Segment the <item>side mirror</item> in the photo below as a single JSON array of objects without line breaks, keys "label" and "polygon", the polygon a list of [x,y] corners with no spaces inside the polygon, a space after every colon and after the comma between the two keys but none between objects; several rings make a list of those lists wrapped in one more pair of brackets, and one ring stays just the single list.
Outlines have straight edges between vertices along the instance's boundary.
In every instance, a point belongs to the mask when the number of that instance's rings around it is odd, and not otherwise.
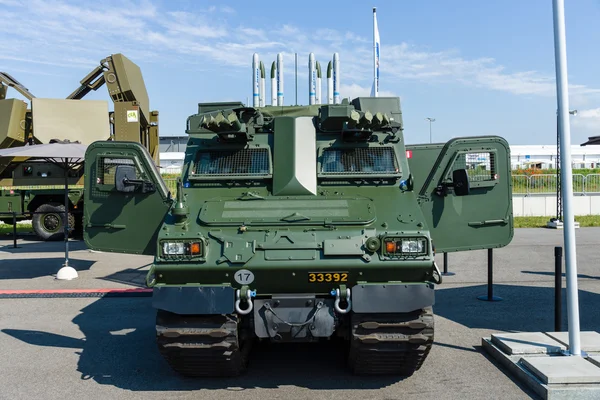
[{"label": "side mirror", "polygon": [[469,178],[466,169],[459,169],[453,171],[452,178],[453,182],[454,192],[457,196],[470,195],[470,189]]},{"label": "side mirror", "polygon": [[136,170],[134,166],[126,165],[117,165],[115,173],[115,182],[116,190],[120,192],[130,193],[135,191],[135,185],[131,183],[132,179],[135,183],[136,177]]},{"label": "side mirror", "polygon": [[139,187],[141,187],[141,193],[152,193],[156,191],[155,185],[149,181],[145,181],[140,179],[136,179],[136,170],[134,166],[128,165],[120,165],[116,167],[115,176],[115,182],[116,190],[120,192],[129,193],[134,192]]}]

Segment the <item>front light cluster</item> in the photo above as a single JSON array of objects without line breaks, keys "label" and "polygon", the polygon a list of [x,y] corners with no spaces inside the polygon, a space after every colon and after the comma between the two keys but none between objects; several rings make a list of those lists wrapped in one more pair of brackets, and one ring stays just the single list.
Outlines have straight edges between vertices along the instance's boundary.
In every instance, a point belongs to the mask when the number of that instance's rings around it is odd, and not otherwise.
[{"label": "front light cluster", "polygon": [[428,255],[427,238],[403,238],[399,237],[393,238],[388,237],[384,239],[384,253],[391,256],[400,255],[413,256],[424,255]]},{"label": "front light cluster", "polygon": [[162,243],[162,254],[165,256],[199,256],[203,255],[203,243],[195,241],[194,242],[182,241],[166,241]]}]

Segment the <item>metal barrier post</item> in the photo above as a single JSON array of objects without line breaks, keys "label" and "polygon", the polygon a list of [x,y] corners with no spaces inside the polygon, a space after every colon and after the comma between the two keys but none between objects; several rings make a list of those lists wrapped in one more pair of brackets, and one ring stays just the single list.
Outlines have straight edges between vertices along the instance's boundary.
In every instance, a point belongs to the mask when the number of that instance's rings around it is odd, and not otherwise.
[{"label": "metal barrier post", "polygon": [[16,212],[13,211],[12,213],[13,231],[13,242],[14,248],[17,248],[17,233],[16,216]]},{"label": "metal barrier post", "polygon": [[555,316],[554,331],[558,332],[562,331],[562,252],[563,248],[557,245],[554,249],[555,261]]},{"label": "metal barrier post", "polygon": [[447,276],[452,276],[456,274],[452,272],[448,272],[448,255],[445,251],[443,254],[443,271],[442,275]]},{"label": "metal barrier post", "polygon": [[488,249],[487,255],[488,263],[488,291],[487,295],[483,295],[478,297],[479,300],[486,301],[501,301],[502,298],[493,295],[493,249]]}]

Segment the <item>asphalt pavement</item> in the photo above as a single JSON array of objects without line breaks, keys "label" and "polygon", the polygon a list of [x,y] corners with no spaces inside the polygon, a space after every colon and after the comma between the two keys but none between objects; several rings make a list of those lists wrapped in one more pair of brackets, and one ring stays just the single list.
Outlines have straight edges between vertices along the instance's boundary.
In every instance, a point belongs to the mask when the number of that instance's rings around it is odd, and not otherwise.
[{"label": "asphalt pavement", "polygon": [[[510,246],[494,250],[494,294],[503,298],[498,302],[481,301],[476,298],[487,293],[487,250],[449,254],[448,270],[456,274],[445,278],[436,293],[435,344],[421,370],[405,380],[383,377],[355,377],[345,369],[343,350],[333,343],[297,345],[281,344],[260,344],[252,349],[248,373],[235,379],[185,379],[172,372],[158,353],[154,340],[154,314],[149,298],[58,298],[0,299],[0,399],[59,399],[72,398],[99,399],[308,399],[522,399],[537,398],[482,351],[481,338],[497,332],[548,331],[554,327],[554,246],[562,244],[562,231],[543,229],[518,229]],[[44,243],[23,235],[14,249],[9,237],[0,238],[0,289],[144,288],[144,277],[153,257],[90,252],[81,241],[70,241],[70,264],[78,270],[79,278],[72,281],[56,281],[54,276],[64,261],[64,243]],[[600,253],[598,249],[600,228],[579,228],[576,233],[580,297],[581,330],[600,331]],[[566,330],[566,309],[563,305],[563,325]],[[438,264],[443,267],[442,255],[438,255]]]}]

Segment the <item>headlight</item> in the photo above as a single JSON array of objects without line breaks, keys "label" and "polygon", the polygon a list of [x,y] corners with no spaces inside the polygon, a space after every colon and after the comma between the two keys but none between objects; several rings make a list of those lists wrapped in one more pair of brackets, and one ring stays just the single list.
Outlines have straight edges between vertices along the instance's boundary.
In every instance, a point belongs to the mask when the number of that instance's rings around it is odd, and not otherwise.
[{"label": "headlight", "polygon": [[398,255],[427,255],[428,253],[427,238],[388,238],[390,237],[384,239],[384,254],[391,256]]},{"label": "headlight", "polygon": [[425,246],[425,244],[424,240],[414,239],[402,239],[401,243],[402,253],[422,253]]},{"label": "headlight", "polygon": [[184,243],[183,243],[164,242],[166,243],[163,243],[163,253],[166,255],[183,255],[185,250]]},{"label": "headlight", "polygon": [[194,242],[188,241],[166,241],[162,243],[162,256],[174,256],[178,255],[187,256],[199,256],[203,255],[203,243],[195,241]]}]

